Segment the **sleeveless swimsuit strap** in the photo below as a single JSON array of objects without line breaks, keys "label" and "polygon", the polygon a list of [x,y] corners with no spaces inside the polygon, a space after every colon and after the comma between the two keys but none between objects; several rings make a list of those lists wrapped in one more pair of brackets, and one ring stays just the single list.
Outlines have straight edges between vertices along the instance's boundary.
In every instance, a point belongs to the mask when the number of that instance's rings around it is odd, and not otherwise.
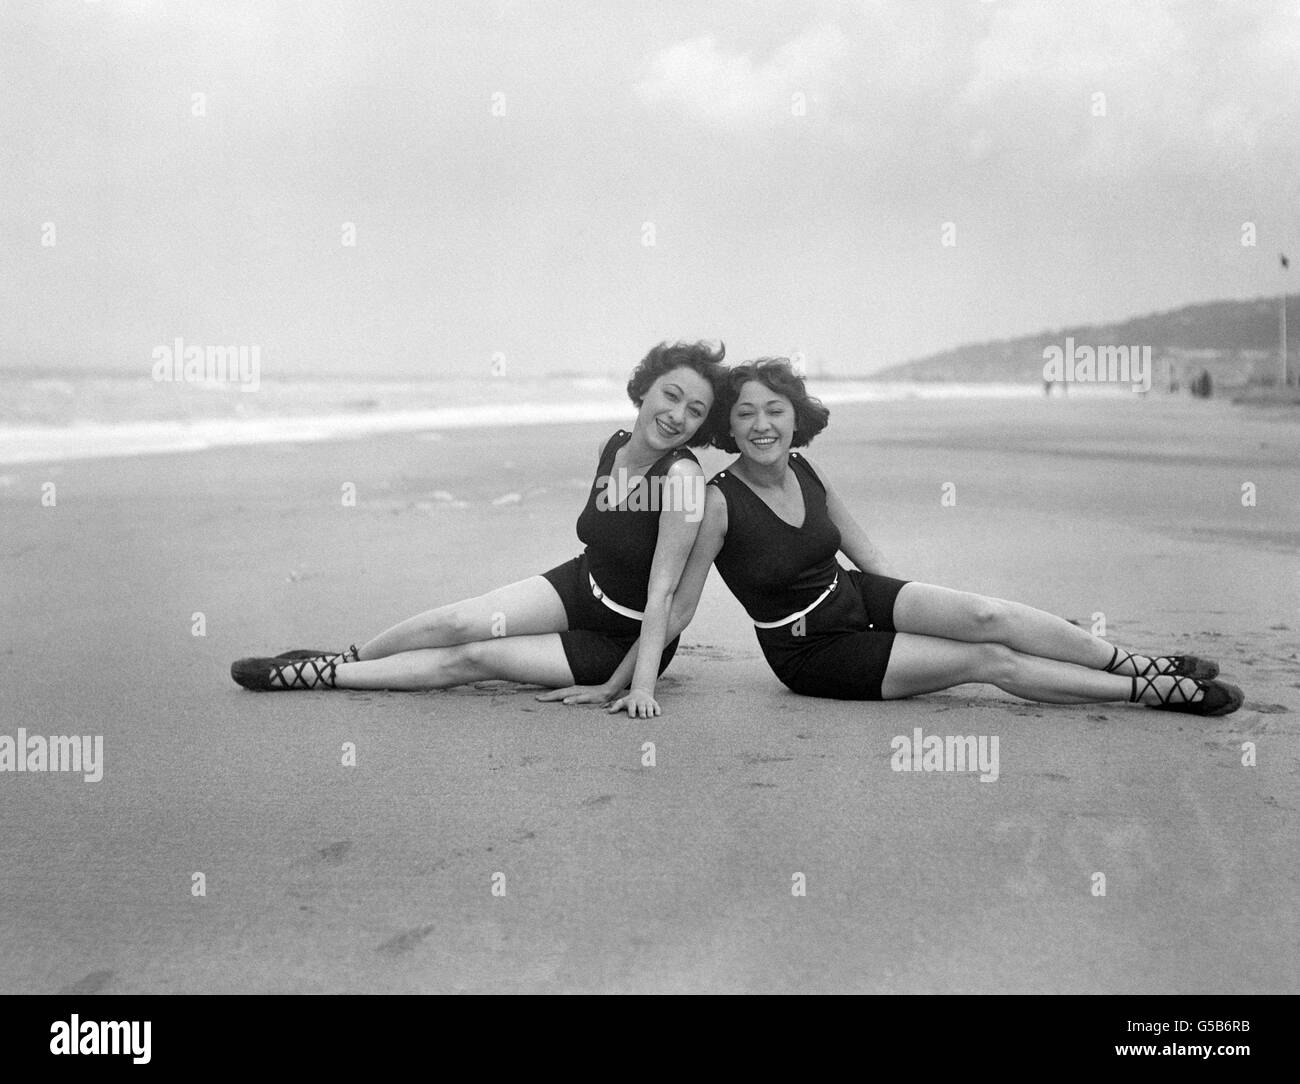
[{"label": "sleeveless swimsuit strap", "polygon": [[[629,441],[632,435],[630,431],[620,429],[613,434],[606,443],[601,452],[599,465],[603,465],[606,458],[611,452],[615,453]],[[651,472],[666,459],[674,459],[688,454],[695,460],[693,452],[685,446],[680,446],[664,453],[647,469],[647,473]],[[613,447],[617,441],[617,447]]]}]

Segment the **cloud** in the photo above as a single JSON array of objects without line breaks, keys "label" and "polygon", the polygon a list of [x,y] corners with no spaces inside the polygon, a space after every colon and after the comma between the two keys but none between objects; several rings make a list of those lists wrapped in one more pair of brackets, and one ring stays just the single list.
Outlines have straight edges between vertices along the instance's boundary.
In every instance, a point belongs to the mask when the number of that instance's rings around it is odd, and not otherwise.
[{"label": "cloud", "polygon": [[789,116],[796,94],[803,94],[808,102],[815,102],[840,75],[850,53],[849,40],[837,26],[822,26],[808,30],[779,47],[766,61],[756,62],[748,53],[722,51],[712,35],[699,36],[667,47],[651,58],[648,76],[637,85],[636,94],[648,106],[669,105],[713,125],[732,126]]},{"label": "cloud", "polygon": [[1123,180],[1220,175],[1226,169],[1294,172],[1300,168],[1300,145],[1290,136],[1300,125],[1300,17],[1283,2],[1244,5],[1094,0],[1082,5],[1020,0],[958,6],[936,0],[917,0],[904,4],[861,4],[801,32],[792,27],[774,53],[723,44],[711,33],[675,42],[654,55],[635,91],[644,105],[693,119],[713,131],[741,133],[789,118],[794,94],[801,93],[824,138],[865,155],[859,168],[873,177],[903,176],[920,170],[953,171],[984,162],[1032,186],[1052,177]]},{"label": "cloud", "polygon": [[1277,155],[1294,160],[1290,134],[1300,122],[1300,19],[1276,6],[1209,5],[1195,11],[1182,3],[1139,5],[1113,0],[1082,5],[1007,4],[994,10],[986,32],[973,49],[968,75],[951,103],[950,120],[958,127],[983,129],[980,150],[1050,156],[1056,165],[1094,176],[1129,176],[1169,171],[1185,173],[1265,161]]}]

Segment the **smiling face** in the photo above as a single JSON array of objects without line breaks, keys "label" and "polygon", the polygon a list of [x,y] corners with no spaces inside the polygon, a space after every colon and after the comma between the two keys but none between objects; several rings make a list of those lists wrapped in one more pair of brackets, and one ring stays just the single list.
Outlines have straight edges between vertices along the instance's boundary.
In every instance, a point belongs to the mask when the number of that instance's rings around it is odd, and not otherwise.
[{"label": "smiling face", "polygon": [[743,385],[730,413],[731,434],[741,455],[757,464],[767,466],[778,462],[789,452],[796,427],[796,414],[790,399],[757,380],[750,380]]},{"label": "smiling face", "polygon": [[638,421],[647,442],[653,449],[669,450],[684,445],[695,435],[707,418],[714,399],[712,385],[703,375],[688,367],[677,367],[657,378],[646,392],[639,408]]}]

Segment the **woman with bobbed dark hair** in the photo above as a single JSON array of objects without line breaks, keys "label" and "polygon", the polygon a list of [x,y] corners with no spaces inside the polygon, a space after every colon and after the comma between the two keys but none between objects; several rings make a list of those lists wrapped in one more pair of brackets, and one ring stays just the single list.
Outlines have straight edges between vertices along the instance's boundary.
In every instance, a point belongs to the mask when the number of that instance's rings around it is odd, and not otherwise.
[{"label": "woman with bobbed dark hair", "polygon": [[795,372],[792,364],[785,359],[767,358],[727,368],[718,406],[722,421],[714,430],[712,442],[715,447],[733,454],[740,454],[740,449],[730,428],[729,405],[737,400],[744,385],[755,379],[761,380],[770,390],[788,399],[794,416],[790,447],[795,448],[805,447],[828,426],[830,411],[817,399],[808,394],[804,380]]},{"label": "woman with bobbed dark hair", "polygon": [[[672,606],[669,635],[679,636],[693,615],[711,564],[748,612],[767,661],[779,679],[793,691],[810,696],[865,700],[898,699],[970,682],[987,682],[1022,698],[1048,703],[1139,702],[1153,708],[1203,715],[1226,715],[1242,705],[1238,687],[1216,680],[1217,664],[1191,656],[1148,656],[1129,653],[1053,615],[1022,604],[890,577],[881,555],[820,470],[798,451],[826,427],[829,415],[785,359],[768,358],[733,367],[720,394],[725,417],[714,443],[739,457],[710,480],[703,522]],[[616,697],[631,670],[626,661],[591,700],[606,699],[614,712],[624,703]],[[836,558],[840,550],[859,567],[846,569]]]},{"label": "woman with bobbed dark hair", "polygon": [[626,385],[627,396],[639,410],[657,382],[674,369],[685,368],[693,370],[707,381],[715,394],[703,423],[695,428],[683,446],[693,448],[709,447],[717,436],[717,427],[727,422],[717,393],[729,372],[722,363],[725,353],[725,344],[721,342],[716,350],[701,342],[691,344],[680,342],[673,344],[665,342],[653,348],[634,369]]},{"label": "woman with bobbed dark hair", "polygon": [[232,678],[244,687],[264,691],[322,688],[428,690],[491,678],[557,687],[604,683],[633,645],[632,692],[625,702],[630,715],[659,714],[653,695],[656,681],[675,653],[677,640],[666,635],[671,599],[698,531],[705,497],[704,472],[690,448],[708,444],[720,419],[718,390],[725,377],[723,345],[664,342],[652,349],[635,369],[626,389],[638,413],[632,430],[619,430],[601,444],[595,480],[576,526],[585,548],[581,555],[549,571],[472,598],[426,611],[343,653],[297,650],[278,656],[240,659],[232,667]]}]

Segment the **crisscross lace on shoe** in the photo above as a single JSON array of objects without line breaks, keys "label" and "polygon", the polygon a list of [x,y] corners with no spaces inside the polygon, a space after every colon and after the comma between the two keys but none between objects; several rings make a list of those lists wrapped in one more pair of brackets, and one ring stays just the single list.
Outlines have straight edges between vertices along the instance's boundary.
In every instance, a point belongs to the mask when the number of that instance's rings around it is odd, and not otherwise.
[{"label": "crisscross lace on shoe", "polygon": [[[1124,651],[1112,645],[1112,658],[1104,670],[1111,673],[1120,673],[1124,676],[1134,676],[1128,673],[1122,673],[1124,667],[1130,664],[1138,676],[1166,676],[1189,677],[1204,681],[1212,680],[1219,675],[1218,663],[1197,656],[1171,655],[1148,656]],[[1139,670],[1136,658],[1146,659],[1145,663]]]},{"label": "crisscross lace on shoe", "polygon": [[[1158,704],[1146,706],[1156,707],[1190,705],[1202,702],[1195,699],[1196,692],[1205,690],[1206,686],[1196,679],[1185,677],[1172,677],[1172,684],[1167,692],[1162,692],[1155,682],[1158,677],[1172,675],[1162,674],[1150,676],[1143,674],[1131,676],[1132,688],[1132,703],[1147,703],[1142,699],[1148,691],[1154,693],[1158,700]],[[1183,686],[1184,681],[1192,685],[1192,692],[1190,696],[1185,692]],[[1138,681],[1143,682],[1143,688],[1139,690]]]},{"label": "crisscross lace on shoe", "polygon": [[[1183,668],[1185,656],[1143,656],[1113,647],[1113,656],[1109,664],[1104,668],[1106,672],[1114,673],[1131,663],[1136,674],[1124,676],[1145,677],[1149,675],[1160,676],[1179,674]],[[1146,665],[1139,669],[1134,660],[1139,657],[1148,659]]]},{"label": "crisscross lace on shoe", "polygon": [[285,663],[273,667],[271,676],[273,685],[276,679],[286,689],[302,689],[309,690],[321,685],[327,688],[335,688],[335,673],[340,656],[335,656],[327,659],[313,658]]}]

